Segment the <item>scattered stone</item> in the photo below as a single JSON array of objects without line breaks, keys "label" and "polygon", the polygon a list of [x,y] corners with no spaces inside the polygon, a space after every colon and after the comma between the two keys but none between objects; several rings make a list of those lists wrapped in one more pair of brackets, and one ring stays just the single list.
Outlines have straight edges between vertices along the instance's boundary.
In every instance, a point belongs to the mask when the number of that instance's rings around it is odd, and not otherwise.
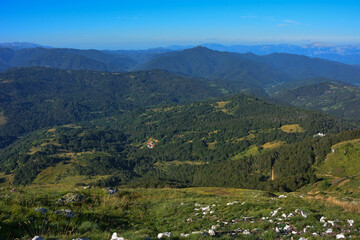
[{"label": "scattered stone", "polygon": [[83,186],[83,189],[91,189],[93,187],[89,186]]},{"label": "scattered stone", "polygon": [[116,188],[106,188],[106,192],[110,195],[112,195],[118,192],[119,190]]},{"label": "scattered stone", "polygon": [[243,234],[248,235],[252,233],[248,230],[244,230],[243,233]]},{"label": "scattered stone", "polygon": [[180,236],[183,237],[189,237],[191,235],[189,234],[181,233]]},{"label": "scattered stone", "polygon": [[294,229],[289,225],[288,224],[284,227],[284,231],[289,232],[290,232]]},{"label": "scattered stone", "polygon": [[226,204],[228,205],[226,206],[233,205],[239,203],[238,201],[234,201]]},{"label": "scattered stone", "polygon": [[352,227],[354,223],[354,220],[347,220],[348,223],[350,227]]},{"label": "scattered stone", "polygon": [[322,223],[325,223],[326,217],[322,216],[320,219],[321,224]]},{"label": "scattered stone", "polygon": [[36,236],[31,239],[33,240],[46,240],[42,237],[40,236]]},{"label": "scattered stone", "polygon": [[172,237],[172,233],[170,232],[166,232],[162,233],[159,233],[157,237],[158,237],[158,239],[169,237],[169,238]]},{"label": "scattered stone", "polygon": [[91,240],[87,238],[78,238],[76,239],[71,239],[74,240]]},{"label": "scattered stone", "polygon": [[308,240],[308,238],[300,237],[299,240]]},{"label": "scattered stone", "polygon": [[330,228],[326,230],[326,234],[330,234],[334,231]]},{"label": "scattered stone", "polygon": [[279,198],[286,198],[288,196],[284,195],[280,195],[280,196],[277,197]]},{"label": "scattered stone", "polygon": [[216,232],[212,229],[211,228],[208,232],[210,236],[215,236],[216,234]]},{"label": "scattered stone", "polygon": [[329,223],[333,226],[334,226],[334,222],[336,221],[328,221],[328,223]]},{"label": "scattered stone", "polygon": [[210,228],[213,230],[215,230],[219,227],[221,226],[219,225],[214,225]]},{"label": "scattered stone", "polygon": [[43,214],[46,214],[48,211],[48,209],[42,208],[37,208],[36,207],[35,212],[39,212]]},{"label": "scattered stone", "polygon": [[71,193],[69,193],[65,195],[57,201],[57,204],[61,204],[76,203],[81,202],[85,199],[84,196],[77,194]]},{"label": "scattered stone", "polygon": [[307,218],[307,214],[305,212],[301,211],[301,213],[300,211],[301,215],[303,218]]},{"label": "scattered stone", "polygon": [[336,239],[345,239],[346,238],[344,234],[342,233],[336,235]]},{"label": "scattered stone", "polygon": [[73,218],[76,214],[72,211],[69,209],[62,209],[60,210],[55,211],[52,213],[58,214],[62,214],[67,217],[69,218]]},{"label": "scattered stone", "polygon": [[120,235],[119,237],[115,231],[112,235],[111,239],[109,240],[126,240],[122,237]]}]

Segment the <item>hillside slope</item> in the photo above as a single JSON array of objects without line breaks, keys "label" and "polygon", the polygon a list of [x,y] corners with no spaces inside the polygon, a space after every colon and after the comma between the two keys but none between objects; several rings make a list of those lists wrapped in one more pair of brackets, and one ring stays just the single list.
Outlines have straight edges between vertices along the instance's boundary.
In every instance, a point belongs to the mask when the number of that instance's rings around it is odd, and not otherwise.
[{"label": "hillside slope", "polygon": [[181,73],[187,75],[197,76],[212,79],[223,79],[229,81],[235,81],[240,82],[247,86],[254,88],[258,87],[262,88],[264,84],[273,84],[278,82],[287,81],[292,78],[280,71],[276,70],[269,66],[269,65],[245,59],[240,57],[241,55],[225,52],[214,51],[203,47],[196,47],[191,49],[187,49],[180,52],[172,52],[158,56],[137,68],[149,70],[152,69],[163,69],[172,72]]},{"label": "hillside slope", "polygon": [[[316,132],[324,132],[329,134],[353,128],[351,123],[320,113],[288,107],[281,107],[261,99],[242,94],[233,97],[205,102],[140,109],[114,117],[59,127],[33,133],[20,139],[0,152],[0,167],[3,172],[14,174],[14,184],[26,184],[43,181],[56,182],[76,176],[106,176],[102,181],[92,183],[101,185],[124,184],[135,186],[226,186],[293,190],[312,180],[311,166],[327,152],[329,143],[358,136],[358,132],[350,132],[339,138],[326,137],[322,140],[312,137]],[[272,170],[276,181],[271,181]]]},{"label": "hillside slope", "polygon": [[0,136],[13,136],[38,129],[43,127],[80,121],[118,114],[135,108],[148,106],[182,102],[187,102],[221,96],[223,91],[219,86],[209,86],[209,82],[189,77],[178,76],[167,72],[159,71],[146,71],[130,73],[116,73],[85,71],[72,71],[44,68],[10,69],[0,74]]},{"label": "hillside slope", "polygon": [[326,112],[333,115],[341,117],[359,119],[360,117],[360,88],[352,85],[338,82],[322,82],[320,83],[312,84],[287,90],[277,91],[272,97],[290,105],[312,109]]}]

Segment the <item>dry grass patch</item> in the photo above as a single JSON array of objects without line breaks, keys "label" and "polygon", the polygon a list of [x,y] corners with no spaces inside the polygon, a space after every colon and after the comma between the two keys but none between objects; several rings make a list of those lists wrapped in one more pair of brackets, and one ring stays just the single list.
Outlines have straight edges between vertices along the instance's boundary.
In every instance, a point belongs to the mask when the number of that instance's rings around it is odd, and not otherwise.
[{"label": "dry grass patch", "polygon": [[279,129],[283,131],[283,132],[290,133],[301,133],[305,132],[303,128],[298,124],[290,124],[288,125],[284,125]]},{"label": "dry grass patch", "polygon": [[215,149],[216,147],[216,143],[218,142],[215,141],[207,144],[208,145],[208,149]]},{"label": "dry grass patch", "polygon": [[354,212],[360,213],[360,205],[355,203],[339,200],[338,198],[332,197],[327,197],[320,195],[316,195],[318,196],[308,196],[305,198],[312,200],[314,199],[318,201],[321,201],[328,205],[337,206],[342,207],[345,211]]},{"label": "dry grass patch", "polygon": [[265,149],[274,149],[279,147],[285,144],[285,142],[283,141],[275,141],[271,142],[268,142],[261,146]]}]

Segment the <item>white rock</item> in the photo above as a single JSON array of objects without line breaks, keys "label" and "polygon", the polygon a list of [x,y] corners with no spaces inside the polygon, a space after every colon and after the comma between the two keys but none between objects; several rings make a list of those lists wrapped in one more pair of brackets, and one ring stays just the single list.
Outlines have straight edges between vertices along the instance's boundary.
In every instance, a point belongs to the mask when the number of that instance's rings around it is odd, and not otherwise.
[{"label": "white rock", "polygon": [[281,216],[284,218],[287,218],[287,216],[284,212]]},{"label": "white rock", "polygon": [[314,233],[311,234],[314,236],[318,236],[318,234],[314,232]]},{"label": "white rock", "polygon": [[288,232],[292,231],[292,227],[290,225],[286,225],[284,228],[285,231]]},{"label": "white rock", "polygon": [[191,235],[189,234],[181,233],[180,236],[183,237],[189,237]]},{"label": "white rock", "polygon": [[172,233],[170,232],[165,232],[163,233],[159,233],[157,237],[158,237],[158,239],[169,237],[172,237]]},{"label": "white rock", "polygon": [[274,217],[278,212],[278,210],[273,210],[275,211],[271,212],[272,213],[271,216]]},{"label": "white rock", "polygon": [[219,225],[214,225],[210,228],[213,230],[215,230],[219,227],[221,226]]},{"label": "white rock", "polygon": [[238,204],[238,201],[234,201],[230,203],[227,203],[227,206],[236,204],[237,202]]},{"label": "white rock", "polygon": [[280,195],[280,196],[277,197],[279,198],[286,198],[288,196],[284,195]]},{"label": "white rock", "polygon": [[112,235],[111,240],[126,240],[122,237],[120,235],[119,237],[115,231]]},{"label": "white rock", "polygon": [[338,234],[336,235],[336,239],[345,239],[346,238],[343,233]]},{"label": "white rock", "polygon": [[286,217],[290,218],[294,216],[294,215],[295,214],[291,213]]},{"label": "white rock", "polygon": [[208,234],[211,236],[215,236],[216,234],[214,230],[213,229],[209,229],[211,230],[208,230]]},{"label": "white rock", "polygon": [[294,235],[298,233],[296,231],[292,231],[292,235],[293,233]]},{"label": "white rock", "polygon": [[280,231],[281,230],[277,227],[276,226],[275,230],[278,234]]},{"label": "white rock", "polygon": [[301,212],[302,217],[307,218],[307,214],[305,212],[301,211],[300,214]]},{"label": "white rock", "polygon": [[244,234],[248,235],[251,234],[249,230],[244,230],[243,233]]},{"label": "white rock", "polygon": [[44,238],[40,236],[35,236],[35,237],[31,239],[33,240],[44,240]]},{"label": "white rock", "polygon": [[328,221],[328,223],[329,223],[333,226],[334,226],[334,222],[336,221]]},{"label": "white rock", "polygon": [[320,219],[321,224],[322,223],[326,223],[325,222],[326,217],[322,216]]},{"label": "white rock", "polygon": [[203,211],[209,211],[210,210],[210,206],[207,206],[200,209]]},{"label": "white rock", "polygon": [[301,238],[298,239],[300,240],[308,240],[308,238],[301,237]]},{"label": "white rock", "polygon": [[195,203],[195,207],[200,207],[201,205],[197,203]]},{"label": "white rock", "polygon": [[334,231],[330,228],[326,230],[327,235],[328,234],[330,234]]},{"label": "white rock", "polygon": [[348,223],[350,227],[352,227],[354,223],[354,220],[347,220]]}]

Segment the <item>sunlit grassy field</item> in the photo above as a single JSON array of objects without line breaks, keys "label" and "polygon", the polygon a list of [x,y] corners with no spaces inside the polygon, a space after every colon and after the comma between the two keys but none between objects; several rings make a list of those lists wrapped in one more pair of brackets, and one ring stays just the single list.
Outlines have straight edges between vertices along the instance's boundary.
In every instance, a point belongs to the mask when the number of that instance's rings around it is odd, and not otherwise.
[{"label": "sunlit grassy field", "polygon": [[[301,193],[290,193],[283,195],[253,190],[226,188],[149,189],[121,189],[116,193],[110,196],[104,189],[95,187],[86,190],[82,186],[58,185],[34,185],[13,190],[7,187],[1,188],[0,201],[0,239],[30,239],[37,235],[50,239],[74,239],[78,238],[99,239],[110,239],[113,232],[127,239],[157,239],[158,234],[164,232],[171,232],[173,239],[199,239],[203,238],[228,239],[298,239],[302,237],[310,239],[333,239],[339,234],[343,233],[345,237],[359,238],[360,214],[350,209],[344,210],[344,207],[317,199]],[[56,201],[69,192],[85,197],[81,201],[64,204],[60,204]],[[57,211],[68,208],[74,215],[70,217]],[[36,208],[44,208],[47,212],[37,211]],[[325,223],[320,221],[322,216],[326,217]],[[351,227],[348,220],[355,220]],[[208,232],[213,228],[215,236],[211,236],[213,232]]]}]

